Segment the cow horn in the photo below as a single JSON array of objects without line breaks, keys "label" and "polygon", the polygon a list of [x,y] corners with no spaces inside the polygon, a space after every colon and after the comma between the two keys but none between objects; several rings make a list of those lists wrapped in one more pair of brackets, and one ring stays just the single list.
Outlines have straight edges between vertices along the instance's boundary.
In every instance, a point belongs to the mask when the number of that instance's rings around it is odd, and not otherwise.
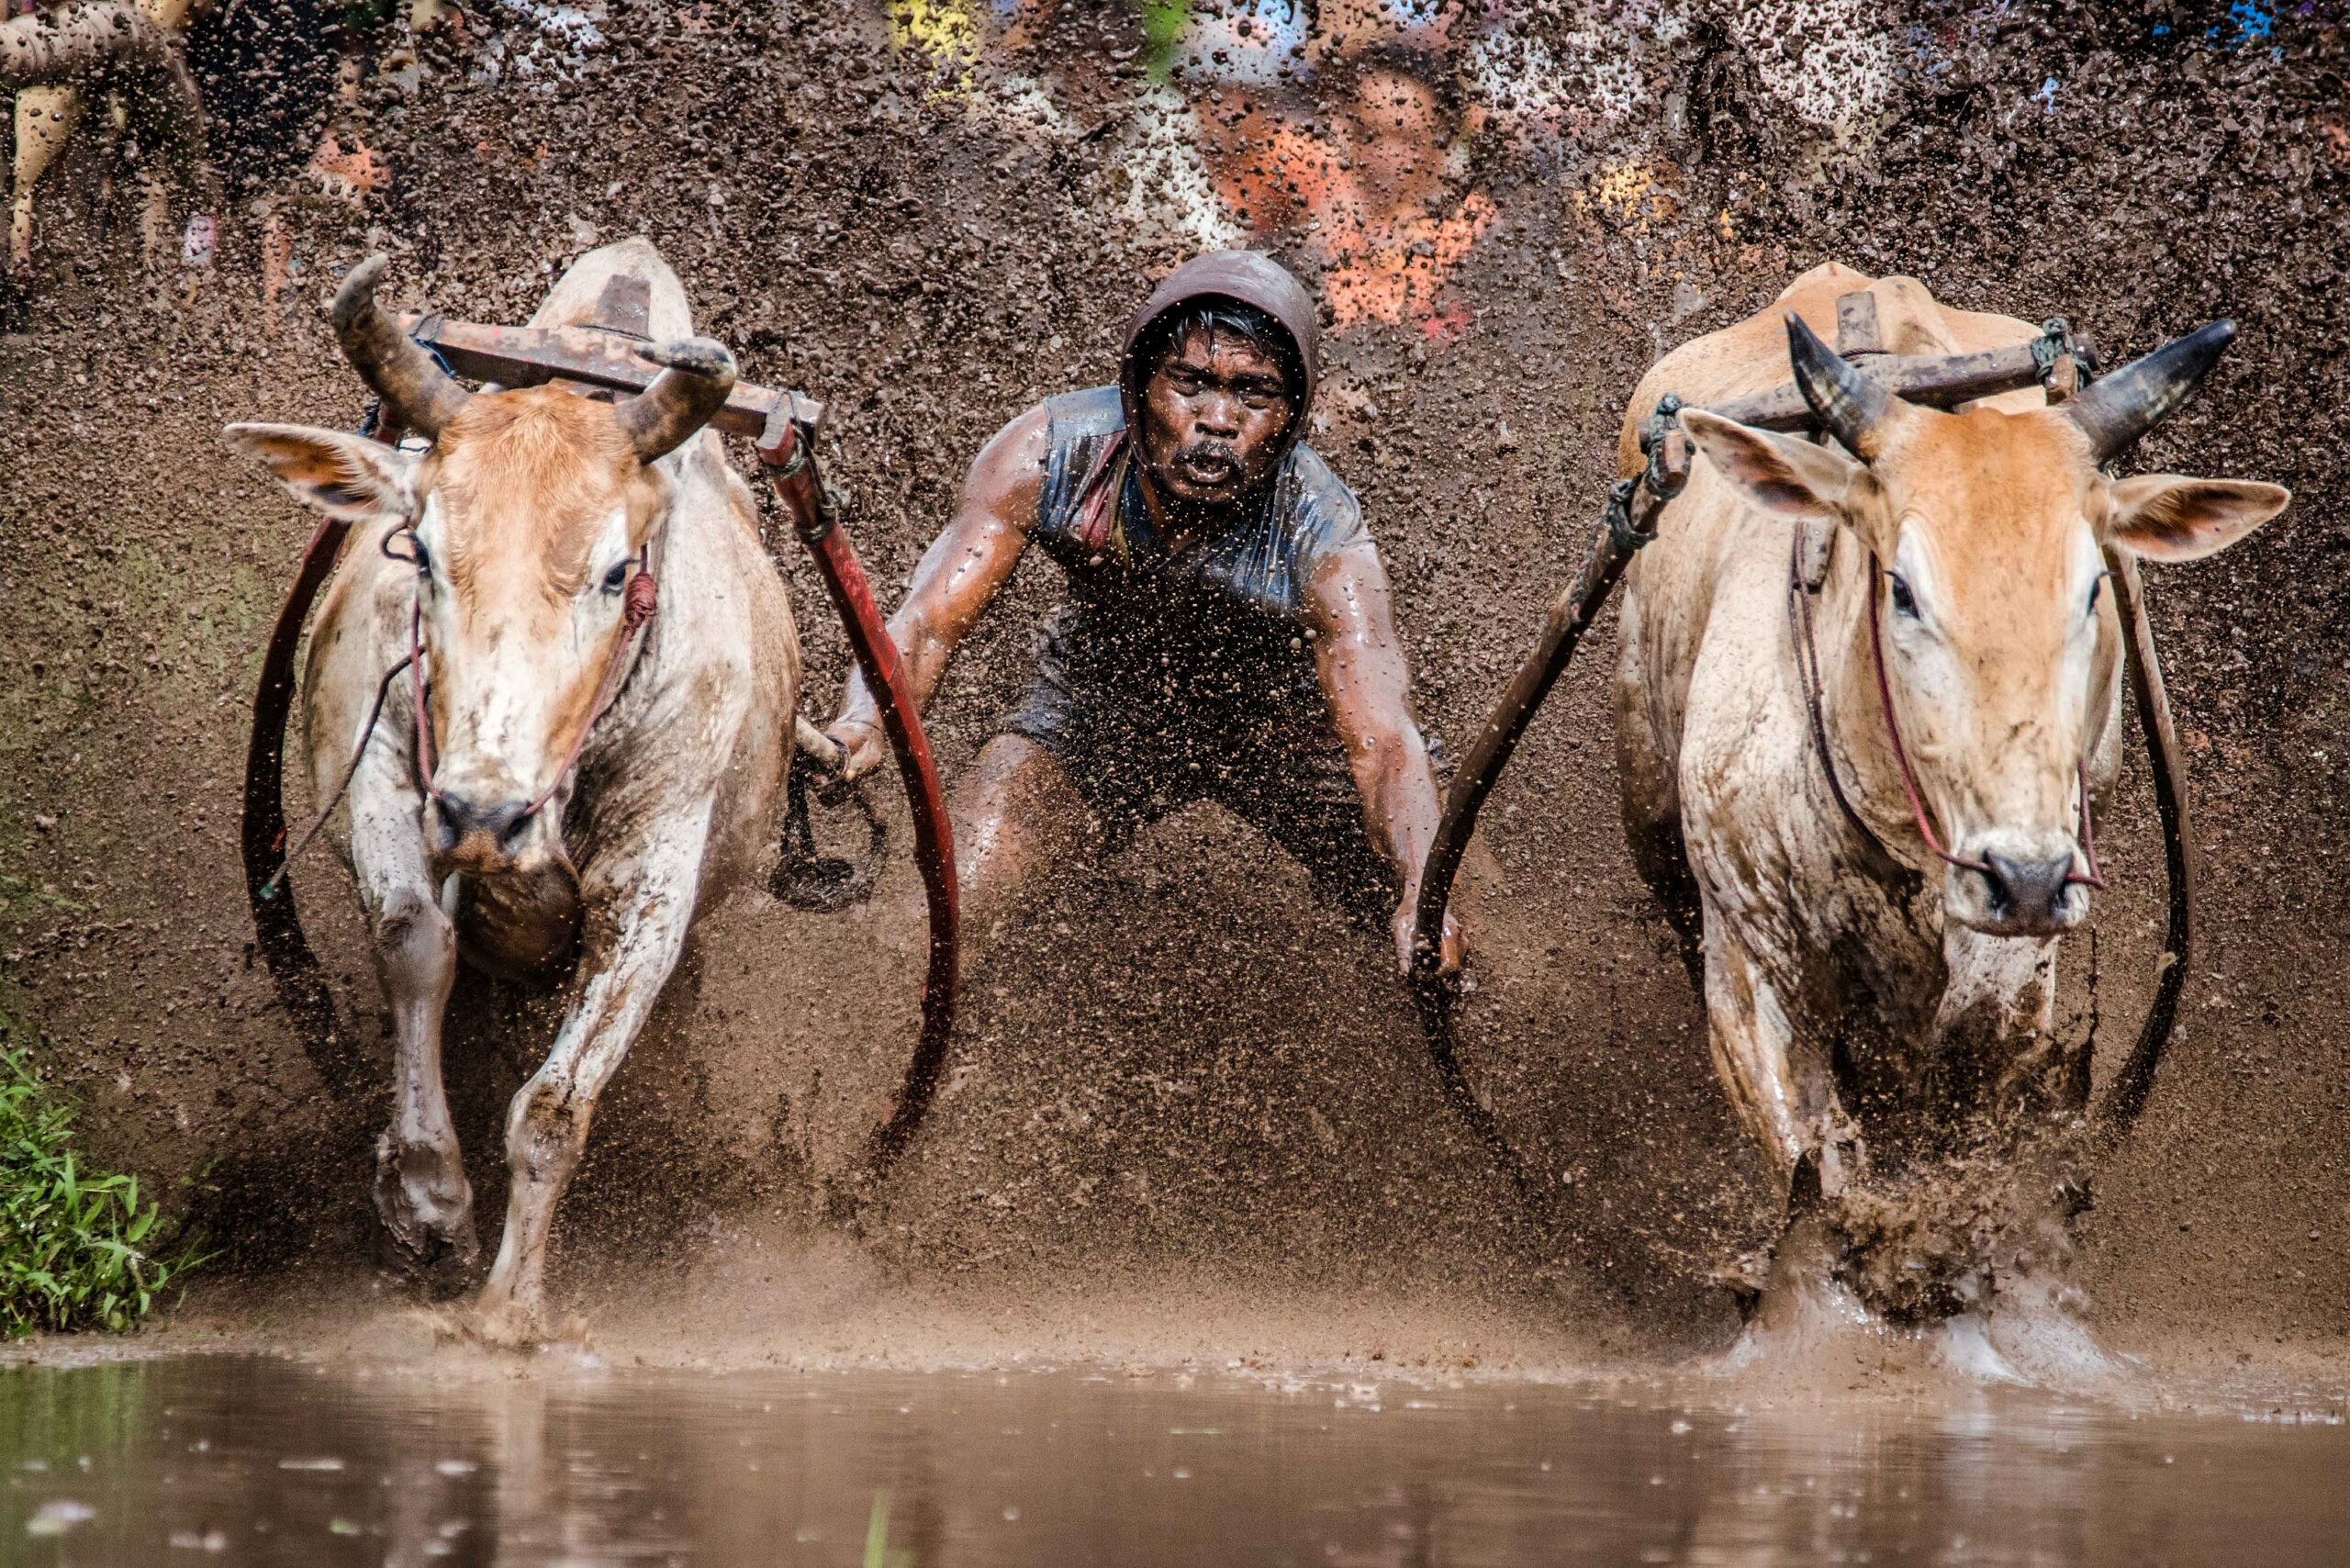
[{"label": "cow horn", "polygon": [[723,407],[733,388],[736,373],[733,360],[725,346],[704,337],[639,348],[640,356],[666,367],[648,388],[617,406],[616,411],[623,431],[629,435],[640,462],[647,465],[670,453],[702,428]]},{"label": "cow horn", "polygon": [[1874,430],[1887,409],[1892,398],[1818,337],[1796,312],[1786,313],[1790,357],[1796,384],[1818,420],[1854,455],[1865,462],[1874,458],[1879,447]]},{"label": "cow horn", "polygon": [[388,264],[388,257],[379,252],[358,263],[344,278],[331,307],[331,320],[339,342],[348,361],[401,426],[435,438],[465,404],[470,394],[412,339],[400,330],[396,321],[375,300],[375,288]]},{"label": "cow horn", "polygon": [[2102,464],[2119,455],[2171,412],[2199,384],[2237,333],[2234,321],[2221,318],[2167,343],[2100,379],[2062,406],[2087,436],[2097,461]]}]

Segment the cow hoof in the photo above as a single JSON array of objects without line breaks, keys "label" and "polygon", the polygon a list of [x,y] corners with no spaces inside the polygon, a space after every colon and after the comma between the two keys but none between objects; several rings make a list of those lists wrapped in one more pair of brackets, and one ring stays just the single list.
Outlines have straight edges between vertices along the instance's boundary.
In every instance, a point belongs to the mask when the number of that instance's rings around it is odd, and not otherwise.
[{"label": "cow hoof", "polygon": [[478,1304],[462,1318],[460,1326],[466,1338],[489,1348],[511,1350],[524,1350],[538,1348],[551,1338],[544,1317],[537,1308],[509,1299],[501,1302]]},{"label": "cow hoof", "polygon": [[423,1279],[442,1294],[458,1288],[479,1257],[470,1187],[453,1156],[446,1157],[424,1145],[398,1148],[388,1137],[379,1140],[375,1200],[391,1262],[405,1271]]}]

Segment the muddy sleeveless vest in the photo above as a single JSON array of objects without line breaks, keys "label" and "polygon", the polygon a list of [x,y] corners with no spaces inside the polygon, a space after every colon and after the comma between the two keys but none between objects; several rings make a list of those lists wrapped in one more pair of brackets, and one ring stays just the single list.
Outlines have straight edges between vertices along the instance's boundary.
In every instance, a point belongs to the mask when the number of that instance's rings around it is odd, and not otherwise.
[{"label": "muddy sleeveless vest", "polygon": [[1103,386],[1054,398],[1047,402],[1049,452],[1035,537],[1068,576],[1069,598],[1046,624],[1044,658],[1076,696],[1097,698],[1115,710],[1088,715],[1136,730],[1258,732],[1305,723],[1328,727],[1304,613],[1304,596],[1314,573],[1329,554],[1369,541],[1358,501],[1318,456],[1302,442],[1292,447],[1270,482],[1230,526],[1170,556],[1155,531],[1130,462],[1113,511],[1085,526],[1080,503],[1105,444],[1125,428],[1118,388]]}]

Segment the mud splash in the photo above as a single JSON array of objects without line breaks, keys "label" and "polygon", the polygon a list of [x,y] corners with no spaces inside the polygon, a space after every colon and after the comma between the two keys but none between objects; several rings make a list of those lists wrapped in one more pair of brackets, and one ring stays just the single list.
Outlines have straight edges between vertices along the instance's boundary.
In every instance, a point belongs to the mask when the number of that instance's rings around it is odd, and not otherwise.
[{"label": "mud splash", "polygon": [[[1601,7],[1402,39],[1443,76],[1320,104],[1202,48],[1189,64],[1127,7],[1034,5],[987,50],[947,63],[890,32],[898,8],[606,6],[585,30],[527,6],[423,35],[352,34],[348,90],[273,93],[253,138],[211,270],[148,276],[102,246],[46,252],[0,338],[1,976],[108,1157],[195,1184],[244,1307],[368,1267],[367,1149],[383,1107],[331,1101],[247,965],[231,817],[251,660],[305,525],[218,443],[219,423],[253,416],[351,425],[360,409],[316,311],[339,268],[383,245],[436,309],[512,321],[577,251],[628,231],[653,234],[749,375],[827,397],[860,546],[886,596],[939,523],[984,436],[1042,392],[1106,379],[1116,326],[1156,270],[1218,236],[1270,244],[1348,301],[1317,444],[1360,493],[1392,568],[1424,718],[1458,745],[1583,547],[1624,392],[1660,347],[1749,311],[1823,255],[1923,276],[1960,305],[2072,317],[2114,354],[2223,311],[2244,321],[2243,348],[2145,462],[2288,482],[2302,500],[2259,546],[2153,590],[2199,792],[2211,960],[2138,1139],[2098,1169],[2076,1274],[2116,1338],[2254,1347],[2350,1330],[2342,1161],[2350,1053],[2339,986],[2350,921],[2332,872],[2332,760],[2350,703],[2343,547],[2339,258],[2350,250],[2341,7],[2298,6],[2254,40],[2227,6],[1930,5],[1896,28],[1856,6]],[[866,1239],[889,1292],[944,1281],[1020,1294],[1069,1277],[1113,1293],[1190,1271],[1222,1293],[1399,1300],[1568,1320],[1657,1352],[1719,1348],[1737,1322],[1709,1279],[1766,1232],[1770,1204],[1708,1078],[1701,1014],[1621,851],[1601,682],[1572,680],[1490,807],[1463,1053],[1513,1134],[1572,1195],[1557,1216],[1528,1215],[1447,1121],[1384,960],[1229,818],[1189,814],[1044,901],[980,976],[946,1097]],[[800,1227],[882,1103],[910,1046],[921,934],[902,867],[865,913],[822,920],[755,902],[723,912],[615,1086],[569,1209],[560,1287],[591,1316],[692,1267],[744,1224]],[[2065,1027],[2121,1034],[2142,1002],[2157,864],[2140,779],[2125,779],[2097,951],[2067,958]],[[453,1003],[450,1077],[476,1192],[497,1205],[498,1116],[551,1026],[543,1001],[468,981]],[[1019,690],[1049,574],[1035,569],[967,650],[935,714],[951,776]],[[375,987],[334,868],[309,867],[299,882],[350,1015],[380,1059]],[[1245,164],[1256,125],[1308,161],[1345,158],[1322,186]],[[834,634],[806,613],[817,696],[846,662]],[[1443,144],[1388,140],[1380,103]],[[1309,230],[1315,200],[1343,200],[1355,224]],[[802,610],[822,595],[782,549]],[[1117,961],[1071,958],[1074,931]]]}]

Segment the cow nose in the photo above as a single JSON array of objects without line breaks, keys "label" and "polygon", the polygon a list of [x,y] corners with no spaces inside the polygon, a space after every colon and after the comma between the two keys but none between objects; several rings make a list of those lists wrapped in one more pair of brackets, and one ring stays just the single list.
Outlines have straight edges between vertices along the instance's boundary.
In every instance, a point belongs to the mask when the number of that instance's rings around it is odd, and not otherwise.
[{"label": "cow nose", "polygon": [[2037,926],[2058,923],[2074,861],[2070,853],[2042,858],[2015,857],[1994,851],[1982,856],[1993,913]]},{"label": "cow nose", "polygon": [[441,848],[452,851],[460,844],[477,834],[487,836],[490,843],[500,849],[510,848],[510,841],[525,824],[529,812],[528,802],[519,800],[506,800],[485,805],[457,794],[443,792],[438,797]]}]

